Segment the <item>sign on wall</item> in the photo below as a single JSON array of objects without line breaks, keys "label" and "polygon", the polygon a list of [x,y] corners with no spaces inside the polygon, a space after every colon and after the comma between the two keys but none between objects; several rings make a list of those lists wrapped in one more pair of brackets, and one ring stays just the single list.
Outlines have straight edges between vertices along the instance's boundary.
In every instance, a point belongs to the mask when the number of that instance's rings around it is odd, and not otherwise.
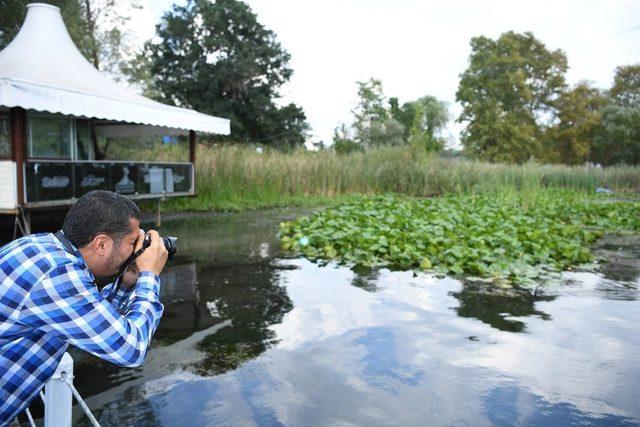
[{"label": "sign on wall", "polygon": [[176,193],[188,193],[193,191],[192,172],[192,164],[153,163],[146,163],[120,162],[116,163],[106,162],[64,162],[30,161],[25,164],[26,192],[26,203],[64,201],[79,197],[90,191],[99,189],[114,191],[124,195],[137,196],[144,196],[148,195],[169,196]]}]

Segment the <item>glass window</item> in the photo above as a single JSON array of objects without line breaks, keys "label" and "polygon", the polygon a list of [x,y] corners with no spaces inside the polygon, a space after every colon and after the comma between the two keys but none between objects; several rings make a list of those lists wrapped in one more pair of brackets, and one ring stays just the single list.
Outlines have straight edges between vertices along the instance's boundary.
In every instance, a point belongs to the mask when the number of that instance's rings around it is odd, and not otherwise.
[{"label": "glass window", "polygon": [[11,138],[10,123],[10,119],[8,115],[0,115],[0,158],[11,158]]},{"label": "glass window", "polygon": [[90,124],[89,120],[76,120],[76,128],[77,148],[76,152],[77,156],[77,160],[93,160],[94,158],[93,144],[92,144],[90,132]]},{"label": "glass window", "polygon": [[27,128],[29,145],[29,157],[34,158],[49,158],[72,159],[71,145],[73,133],[73,124],[71,119],[62,117],[42,115],[29,115]]}]

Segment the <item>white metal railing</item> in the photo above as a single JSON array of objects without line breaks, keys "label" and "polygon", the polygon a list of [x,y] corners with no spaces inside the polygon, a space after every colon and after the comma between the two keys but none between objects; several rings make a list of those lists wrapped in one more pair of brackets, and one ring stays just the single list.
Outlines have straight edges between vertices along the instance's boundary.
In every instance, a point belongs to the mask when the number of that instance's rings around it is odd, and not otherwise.
[{"label": "white metal railing", "polygon": [[[76,389],[73,384],[73,360],[69,354],[65,352],[54,374],[45,386],[44,394],[40,391],[40,396],[45,405],[44,427],[70,427],[72,424],[72,411],[73,397],[75,397],[83,410],[90,420],[93,426],[101,427]],[[35,427],[36,425],[27,407],[26,412],[31,426]]]}]

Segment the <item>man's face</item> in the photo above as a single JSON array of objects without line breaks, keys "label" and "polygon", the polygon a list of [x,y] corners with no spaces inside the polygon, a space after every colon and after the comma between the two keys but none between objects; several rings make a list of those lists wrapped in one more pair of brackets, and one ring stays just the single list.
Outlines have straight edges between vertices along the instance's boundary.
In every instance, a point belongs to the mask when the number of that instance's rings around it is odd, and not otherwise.
[{"label": "man's face", "polygon": [[139,220],[131,218],[130,223],[129,233],[123,237],[119,244],[112,240],[111,253],[107,255],[104,268],[105,270],[105,276],[112,276],[118,273],[123,264],[133,253],[137,239],[140,235],[139,224]]}]

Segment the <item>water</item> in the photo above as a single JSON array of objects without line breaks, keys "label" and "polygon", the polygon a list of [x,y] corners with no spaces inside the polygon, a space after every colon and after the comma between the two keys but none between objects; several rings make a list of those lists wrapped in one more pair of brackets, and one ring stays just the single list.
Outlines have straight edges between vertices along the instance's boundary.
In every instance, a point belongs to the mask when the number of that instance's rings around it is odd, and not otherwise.
[{"label": "water", "polygon": [[[194,217],[165,222],[162,234],[179,236],[180,254],[164,275],[162,297],[166,310],[145,365],[137,369],[122,369],[76,351],[76,385],[103,426],[297,425],[340,426],[365,425],[598,425],[615,426],[640,425],[640,307],[638,286],[640,247],[639,239],[608,239],[598,249],[611,261],[600,273],[566,272],[564,286],[542,293],[497,292],[486,286],[409,272],[357,272],[336,265],[320,266],[303,259],[285,259],[279,254],[276,234],[278,222],[306,213],[297,209]],[[74,414],[78,425],[89,425],[77,407]]]}]

